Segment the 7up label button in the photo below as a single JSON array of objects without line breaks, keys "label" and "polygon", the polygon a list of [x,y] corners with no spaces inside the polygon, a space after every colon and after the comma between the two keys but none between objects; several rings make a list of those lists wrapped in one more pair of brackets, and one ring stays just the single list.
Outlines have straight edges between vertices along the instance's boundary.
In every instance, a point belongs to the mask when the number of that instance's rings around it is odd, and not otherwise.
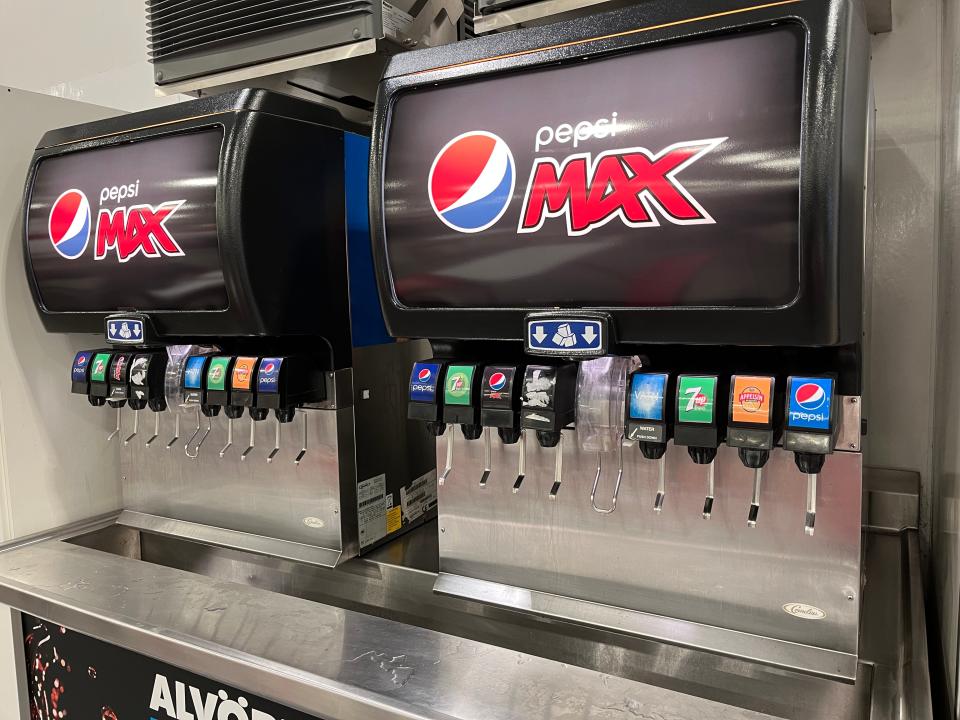
[{"label": "7up label button", "polygon": [[717,378],[708,376],[681,376],[678,381],[677,398],[677,418],[679,422],[705,424],[713,424],[716,402]]},{"label": "7up label button", "polygon": [[444,402],[449,405],[471,405],[471,393],[474,375],[476,368],[471,365],[451,365],[448,369],[446,378]]}]

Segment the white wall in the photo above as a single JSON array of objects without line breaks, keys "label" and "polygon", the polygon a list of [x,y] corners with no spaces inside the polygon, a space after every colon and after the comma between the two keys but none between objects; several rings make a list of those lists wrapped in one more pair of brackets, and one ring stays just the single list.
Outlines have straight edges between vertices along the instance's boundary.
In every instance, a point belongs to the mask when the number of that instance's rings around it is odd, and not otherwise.
[{"label": "white wall", "polygon": [[132,111],[174,101],[168,98],[155,98],[151,67],[146,59],[146,15],[143,0],[0,0],[0,84],[128,111]]},{"label": "white wall", "polygon": [[[71,360],[78,349],[101,346],[103,337],[45,333],[30,295],[24,271],[20,208],[24,182],[35,145],[45,130],[114,115],[116,110],[0,87],[0,540],[5,541],[120,508],[121,498],[117,441],[108,444],[105,439],[115,417],[109,410],[91,408],[83,398],[68,394]],[[0,699],[17,698],[15,660],[9,611],[0,605]],[[0,701],[0,720],[14,720],[19,717],[14,703]]]}]

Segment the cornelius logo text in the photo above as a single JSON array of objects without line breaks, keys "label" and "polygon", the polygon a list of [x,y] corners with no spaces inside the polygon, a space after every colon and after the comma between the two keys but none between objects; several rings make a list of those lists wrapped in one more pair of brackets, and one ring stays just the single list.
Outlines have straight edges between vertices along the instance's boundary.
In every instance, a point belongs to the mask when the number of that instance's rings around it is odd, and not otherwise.
[{"label": "cornelius logo text", "polygon": [[[128,184],[105,187],[100,190],[95,235],[94,260],[104,260],[113,252],[120,263],[124,263],[139,254],[147,258],[184,256],[184,252],[166,225],[186,200],[172,200],[155,205],[133,202],[139,195],[140,179]],[[48,234],[54,249],[63,257],[70,260],[80,258],[88,246],[91,234],[90,205],[85,194],[80,189],[71,189],[60,195],[51,208],[48,223]],[[103,204],[128,203],[117,207],[103,208]]]},{"label": "cornelius logo text", "polygon": [[[534,136],[535,153],[551,153],[534,158],[516,225],[518,234],[533,233],[562,220],[568,236],[580,236],[617,219],[629,228],[656,227],[663,221],[677,225],[715,224],[715,220],[681,182],[680,174],[725,141],[726,137],[680,141],[663,148],[632,146],[593,152],[585,149],[599,139],[608,147],[622,132],[623,122],[615,111],[610,117],[541,127]],[[433,163],[428,184],[431,203],[441,222],[459,232],[479,232],[498,222],[513,198],[514,157],[503,139],[491,133],[477,130],[458,136],[440,151]],[[562,150],[574,150],[572,154],[556,157]]]}]

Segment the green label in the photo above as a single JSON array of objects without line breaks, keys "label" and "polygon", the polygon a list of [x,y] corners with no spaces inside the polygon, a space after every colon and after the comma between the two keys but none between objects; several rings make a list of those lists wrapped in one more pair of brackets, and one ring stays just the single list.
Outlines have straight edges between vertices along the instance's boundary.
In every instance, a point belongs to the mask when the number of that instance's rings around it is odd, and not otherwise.
[{"label": "green label", "polygon": [[678,421],[690,423],[713,424],[714,420],[717,381],[717,377],[702,377],[686,376],[679,379],[677,394],[678,398]]},{"label": "green label", "polygon": [[445,389],[445,404],[466,405],[471,405],[471,396],[472,382],[476,366],[464,365],[450,365],[447,371]]},{"label": "green label", "polygon": [[229,357],[215,357],[210,362],[207,377],[207,390],[225,390],[228,373]]},{"label": "green label", "polygon": [[90,375],[90,381],[105,382],[111,355],[110,353],[100,353],[95,355],[91,366]]}]

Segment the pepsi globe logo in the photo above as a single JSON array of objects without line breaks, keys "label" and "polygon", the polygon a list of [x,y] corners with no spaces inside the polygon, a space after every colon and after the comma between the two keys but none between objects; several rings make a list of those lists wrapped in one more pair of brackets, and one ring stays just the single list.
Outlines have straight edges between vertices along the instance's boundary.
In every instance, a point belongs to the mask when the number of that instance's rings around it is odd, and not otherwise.
[{"label": "pepsi globe logo", "polygon": [[261,373],[268,374],[273,373],[276,367],[274,363],[270,362],[261,368]]},{"label": "pepsi globe logo", "polygon": [[803,409],[809,411],[813,411],[817,410],[823,406],[826,400],[826,394],[823,387],[815,383],[804,383],[797,388],[795,392],[795,402]]},{"label": "pepsi globe logo", "polygon": [[502,372],[494,372],[489,379],[489,388],[494,391],[500,391],[506,386],[506,375]]},{"label": "pepsi globe logo", "polygon": [[442,148],[432,163],[428,178],[428,188],[430,203],[441,222],[456,231],[466,233],[480,232],[494,225],[504,214],[513,195],[515,183],[515,163],[510,149],[500,137],[485,131],[471,131],[455,137]]},{"label": "pepsi globe logo", "polygon": [[426,382],[430,380],[432,374],[429,368],[424,368],[419,371],[418,376],[418,381],[422,383]]},{"label": "pepsi globe logo", "polygon": [[49,237],[56,252],[66,259],[72,260],[81,256],[89,243],[91,220],[90,205],[84,193],[77,189],[69,189],[60,195],[53,203],[48,220],[48,231]]}]

